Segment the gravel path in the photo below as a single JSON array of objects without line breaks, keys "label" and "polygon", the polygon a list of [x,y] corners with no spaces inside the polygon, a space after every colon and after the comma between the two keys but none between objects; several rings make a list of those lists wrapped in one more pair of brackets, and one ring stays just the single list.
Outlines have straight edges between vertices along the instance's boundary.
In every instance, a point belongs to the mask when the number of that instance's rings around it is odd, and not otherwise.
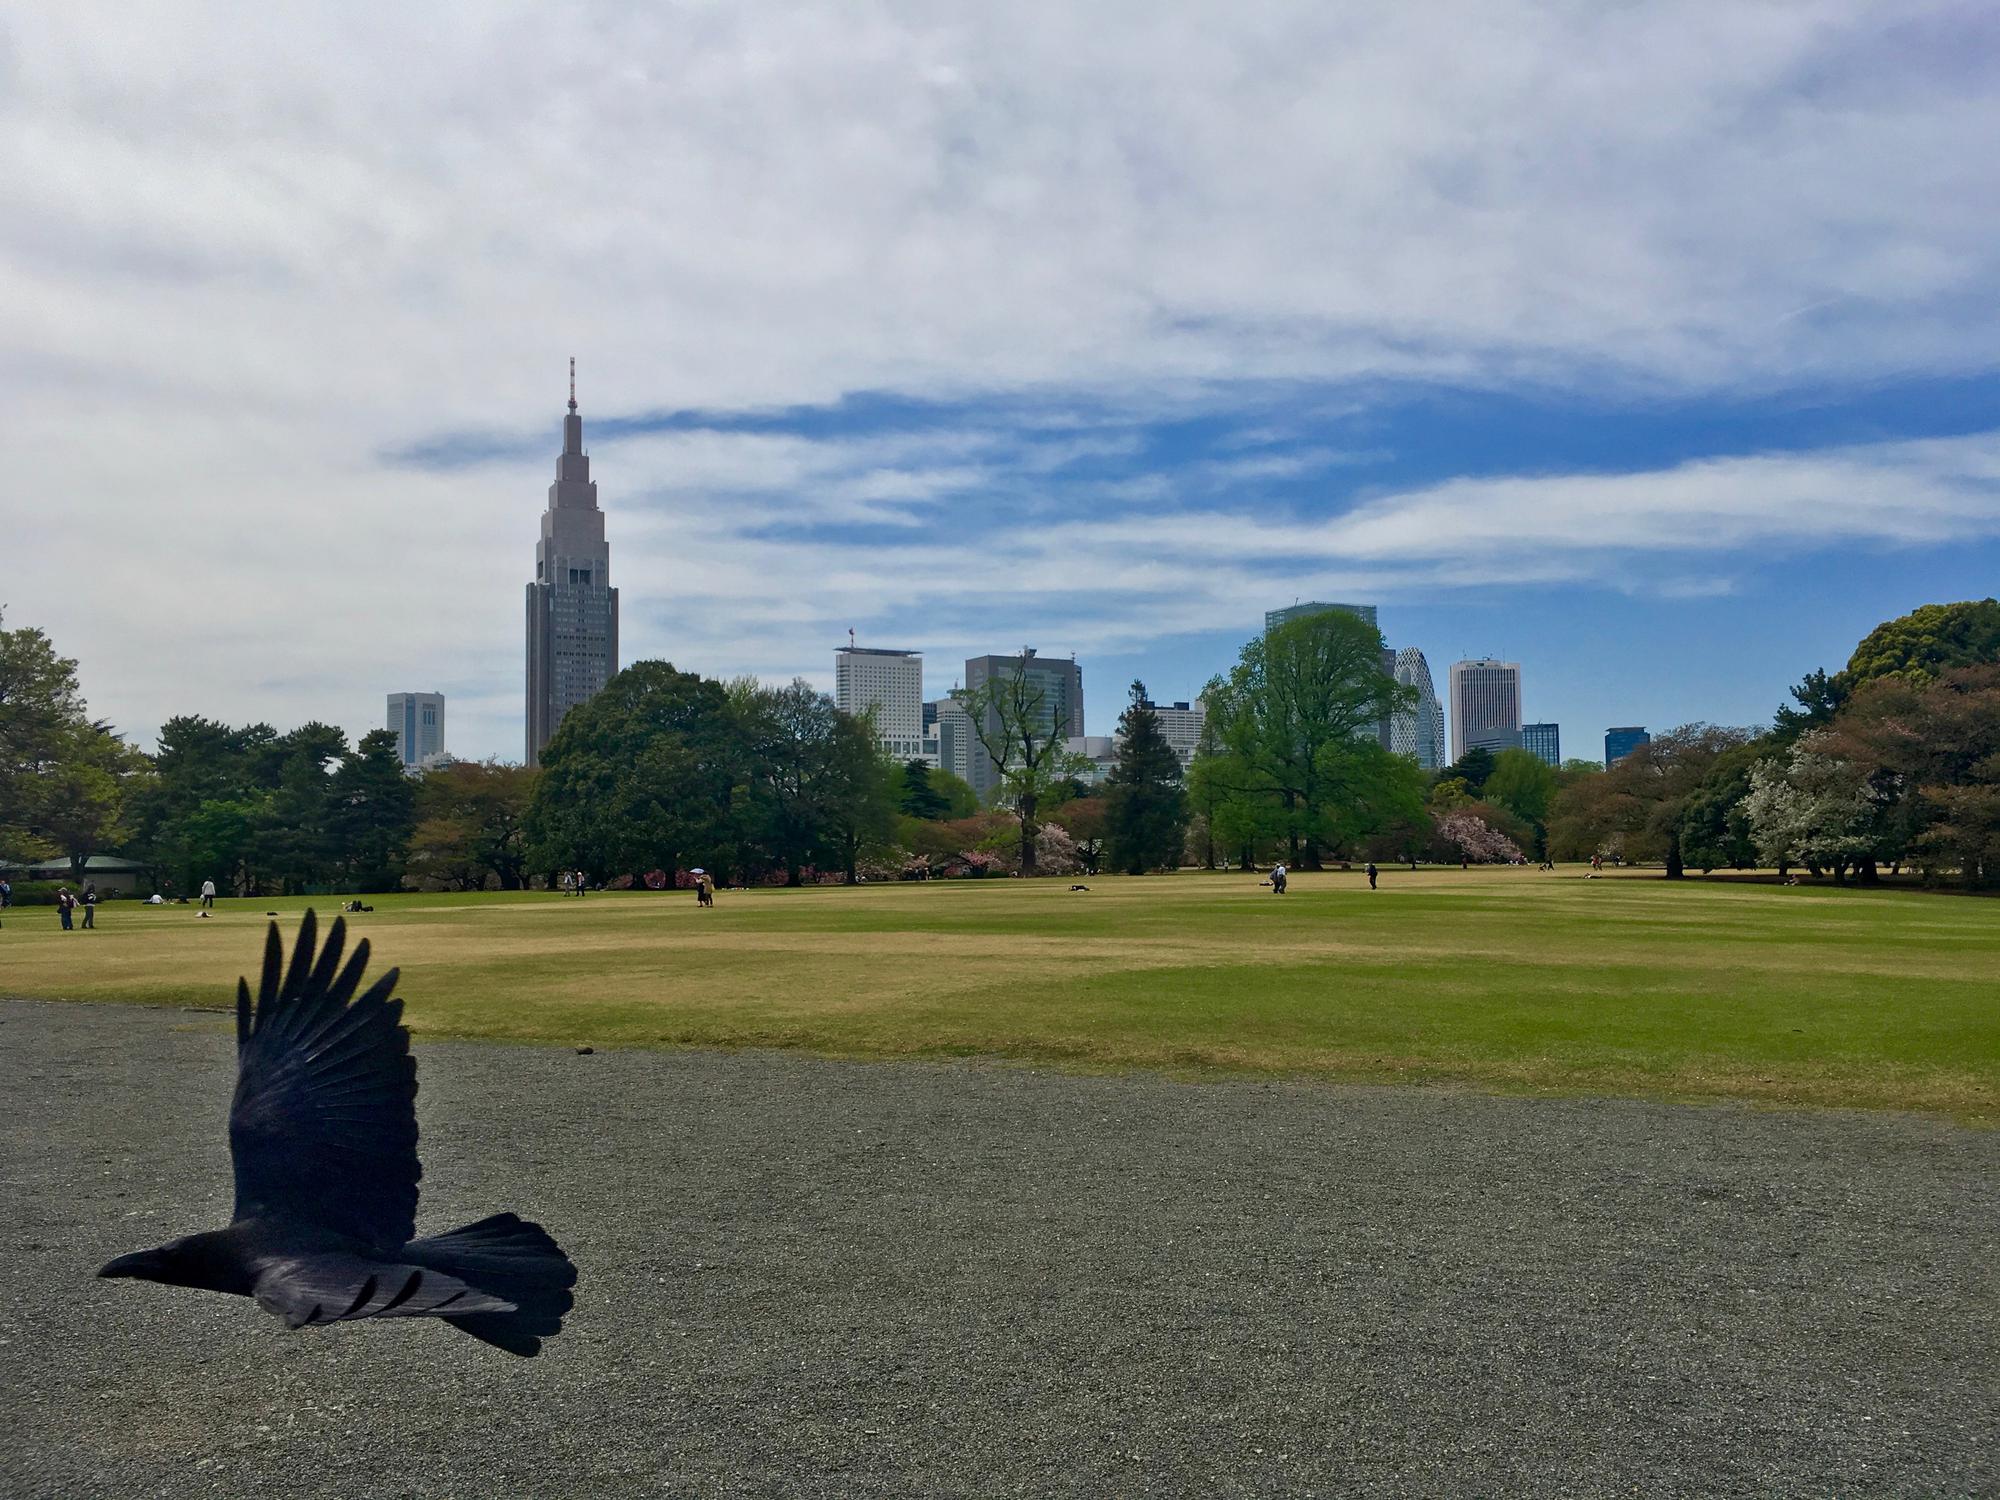
[{"label": "gravel path", "polygon": [[232,1041],[219,1015],[0,1001],[0,1495],[280,1497],[1067,1495],[1994,1495],[2000,1136],[1913,1118],[1492,1098],[1428,1090],[1066,1076],[995,1066],[853,1064],[779,1055],[598,1053],[445,1042],[419,1046],[427,1232],[507,1206],[549,1223],[583,1270],[577,1313],[541,1360],[518,1362],[434,1324],[362,1325],[292,1334],[244,1300],[90,1277],[105,1258],[225,1219]]}]

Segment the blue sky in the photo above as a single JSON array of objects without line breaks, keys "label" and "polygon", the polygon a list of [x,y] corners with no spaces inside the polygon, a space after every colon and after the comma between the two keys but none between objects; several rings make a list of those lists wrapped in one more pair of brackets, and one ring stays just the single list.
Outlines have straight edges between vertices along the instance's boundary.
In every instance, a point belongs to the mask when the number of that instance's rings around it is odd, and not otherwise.
[{"label": "blue sky", "polygon": [[[748,412],[692,410],[605,416],[587,425],[616,540],[620,515],[758,504],[766,491],[722,482],[620,495],[619,450],[649,436],[760,437],[893,457],[863,471],[857,490],[875,489],[881,517],[772,511],[751,530],[775,544],[840,559],[884,548],[1018,548],[1021,534],[1096,521],[1139,528],[1121,550],[1140,563],[1154,555],[1143,530],[1173,517],[1224,535],[1235,517],[1300,528],[1349,516],[1360,506],[1455,481],[1645,476],[1745,456],[1815,465],[1829,449],[1892,452],[1926,439],[1982,440],[2000,426],[2000,378],[1977,375],[1845,387],[1820,384],[1743,396],[1600,401],[1561,391],[1506,392],[1420,383],[1208,386],[1163,411],[1130,410],[1098,398],[932,401],[868,392],[823,405]],[[1124,587],[1109,601],[1087,586],[1009,601],[1003,579],[974,623],[923,576],[852,613],[863,643],[924,648],[931,694],[949,688],[965,655],[1029,644],[1083,659],[1090,729],[1107,732],[1136,676],[1160,699],[1190,698],[1230,664],[1267,609],[1303,597],[1375,601],[1389,645],[1423,647],[1440,684],[1451,660],[1489,654],[1523,663],[1526,715],[1563,724],[1566,754],[1595,755],[1608,724],[1763,723],[1796,679],[1817,665],[1837,669],[1860,634],[1919,603],[1991,593],[2000,567],[1991,471],[1968,499],[1975,523],[1962,532],[1898,534],[1895,515],[1856,542],[1778,520],[1785,544],[1771,551],[1703,538],[1617,549],[1568,577],[1516,579],[1504,562],[1466,583],[1400,579],[1393,564],[1316,571],[1276,552],[1234,576],[1240,593],[1185,611],[1175,588]],[[547,456],[549,433],[442,433],[390,456],[394,462],[446,472]],[[625,582],[626,621],[673,651],[680,604]],[[741,669],[704,634],[673,659],[714,676]],[[823,674],[838,633],[798,645],[799,671]],[[1587,534],[1570,533],[1551,551],[1586,550]],[[1691,475],[1680,488],[1698,505],[1702,480]]]},{"label": "blue sky", "polygon": [[0,148],[37,167],[0,182],[0,377],[14,441],[0,497],[0,604],[80,658],[91,707],[144,741],[170,713],[372,727],[388,691],[442,689],[458,754],[519,756],[525,584],[572,354],[623,597],[625,657],[830,685],[830,650],[844,638],[924,649],[936,692],[966,656],[1028,644],[1083,660],[1092,729],[1108,729],[1132,676],[1173,700],[1227,667],[1266,609],[1302,596],[1377,602],[1390,644],[1521,660],[1527,709],[1588,755],[1608,723],[1759,722],[1806,669],[1838,665],[1868,627],[1926,601],[1992,595],[2000,566],[2000,153],[2000,41],[1987,6],[1950,0],[1807,0],[1770,6],[1435,0],[1431,3],[1067,4],[663,7],[585,0],[554,26],[528,6],[309,3],[256,14],[200,0],[150,11],[88,0],[0,29]]}]

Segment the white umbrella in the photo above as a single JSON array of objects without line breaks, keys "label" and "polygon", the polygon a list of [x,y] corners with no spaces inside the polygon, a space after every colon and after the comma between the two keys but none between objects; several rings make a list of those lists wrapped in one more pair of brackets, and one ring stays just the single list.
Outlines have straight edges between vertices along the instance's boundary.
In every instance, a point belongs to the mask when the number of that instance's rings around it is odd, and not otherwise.
[{"label": "white umbrella", "polygon": [[694,875],[703,875],[707,873],[704,869],[698,867],[691,870],[690,873]]}]

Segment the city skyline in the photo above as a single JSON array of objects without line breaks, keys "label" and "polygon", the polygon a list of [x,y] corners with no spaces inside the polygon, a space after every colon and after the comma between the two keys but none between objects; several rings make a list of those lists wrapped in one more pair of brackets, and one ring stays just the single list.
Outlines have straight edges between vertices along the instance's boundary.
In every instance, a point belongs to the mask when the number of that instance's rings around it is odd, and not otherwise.
[{"label": "city skyline", "polygon": [[[608,12],[565,27],[362,8],[340,29],[191,2],[105,26],[60,7],[9,36],[9,124],[29,171],[0,183],[0,267],[14,291],[0,345],[16,464],[0,494],[0,534],[27,540],[0,585],[10,624],[39,626],[80,663],[91,710],[146,746],[169,715],[374,728],[385,690],[418,682],[450,696],[454,754],[521,757],[524,501],[547,483],[549,403],[565,356],[580,355],[625,590],[618,658],[833,687],[826,642],[917,644],[945,662],[1026,640],[1085,659],[1087,717],[1110,724],[1133,677],[1163,701],[1190,700],[1290,600],[1374,600],[1391,646],[1532,663],[1531,710],[1584,745],[1609,724],[1766,723],[1794,681],[1842,662],[1870,627],[1927,602],[1988,597],[2000,572],[2000,370],[1994,358],[2000,205],[1977,141],[2000,126],[1982,68],[1987,8],[1948,2],[1901,26],[1873,7],[1556,10],[1504,0],[1441,21],[1407,9],[1259,5],[1169,45],[1182,13],[1107,13],[1086,29],[1039,0],[935,27],[889,12],[854,27],[777,24],[753,1],[692,32],[668,13]],[[379,63],[385,49],[431,59],[425,88]]]}]

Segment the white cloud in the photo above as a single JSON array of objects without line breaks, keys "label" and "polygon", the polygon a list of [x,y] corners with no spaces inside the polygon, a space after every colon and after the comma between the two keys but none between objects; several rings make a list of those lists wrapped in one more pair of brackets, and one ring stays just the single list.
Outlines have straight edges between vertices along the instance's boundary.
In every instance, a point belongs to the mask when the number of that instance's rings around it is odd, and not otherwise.
[{"label": "white cloud", "polygon": [[[1746,546],[1920,540],[1986,524],[1964,450],[1723,461],[1656,476],[1470,481],[1374,502],[1314,532],[1223,516],[1151,515],[1122,541],[1037,515],[1037,474],[1131,452],[1130,439],[1067,414],[1072,395],[1108,408],[1201,407],[1243,382],[1407,377],[1684,394],[1983,368],[1992,361],[1999,181],[2000,98],[1977,63],[1981,7],[1914,0],[1630,4],[1249,5],[711,6],[324,3],[263,7],[74,0],[14,23],[0,52],[0,385],[12,439],[0,497],[0,597],[84,659],[93,706],[140,730],[172,711],[368,723],[386,690],[445,686],[476,749],[511,749],[523,582],[547,458],[425,473],[376,457],[451,431],[552,432],[564,355],[580,354],[586,413],[785,407],[864,391],[1025,397],[1070,450],[975,433],[860,441],[669,432],[598,444],[632,647],[778,673],[824,658],[801,642],[946,583],[966,591],[966,630],[1078,634],[1078,647],[1150,634],[1163,595],[1190,629],[1219,620],[1226,591],[1344,578],[1378,587],[1455,585],[1535,552],[1546,575],[1588,574],[1565,528],[1609,548],[1673,547],[1692,529]],[[877,526],[895,541],[833,551],[786,534],[799,521]],[[1098,492],[1167,511],[1159,479],[1139,473]]]}]

